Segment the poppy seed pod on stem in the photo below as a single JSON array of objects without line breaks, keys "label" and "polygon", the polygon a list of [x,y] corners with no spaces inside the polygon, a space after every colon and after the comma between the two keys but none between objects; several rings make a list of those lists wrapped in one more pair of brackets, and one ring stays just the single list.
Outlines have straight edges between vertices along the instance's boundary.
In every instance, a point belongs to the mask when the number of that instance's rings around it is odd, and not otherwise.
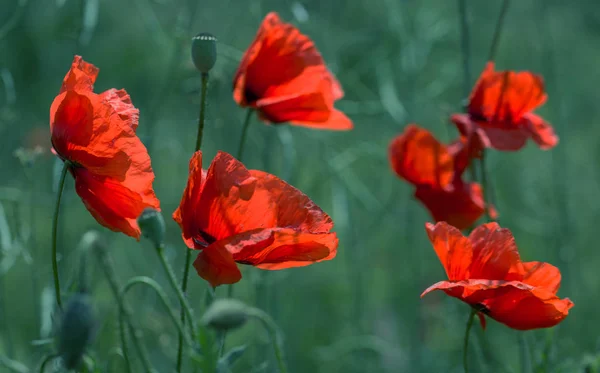
[{"label": "poppy seed pod on stem", "polygon": [[232,330],[243,326],[246,322],[249,316],[250,308],[241,301],[229,298],[217,299],[211,304],[202,317],[202,323],[211,328],[222,331]]},{"label": "poppy seed pod on stem", "polygon": [[69,301],[63,314],[58,333],[58,352],[62,359],[64,366],[68,369],[74,369],[78,367],[87,348],[93,338],[95,331],[95,318],[89,294],[76,293]]},{"label": "poppy seed pod on stem", "polygon": [[157,247],[161,246],[163,242],[165,233],[165,225],[164,220],[160,212],[154,209],[150,208],[146,208],[138,218],[138,224],[142,232],[143,236],[147,238]]},{"label": "poppy seed pod on stem", "polygon": [[217,40],[212,34],[206,33],[200,33],[192,38],[192,47],[191,52],[193,63],[200,72],[207,73],[212,69],[217,59],[216,40]]}]

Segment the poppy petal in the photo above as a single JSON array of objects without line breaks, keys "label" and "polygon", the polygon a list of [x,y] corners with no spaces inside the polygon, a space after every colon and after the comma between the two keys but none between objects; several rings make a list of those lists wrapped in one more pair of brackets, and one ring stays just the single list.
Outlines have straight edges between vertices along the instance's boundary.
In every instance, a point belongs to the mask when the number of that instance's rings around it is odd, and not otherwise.
[{"label": "poppy petal", "polygon": [[328,232],[333,226],[332,219],[304,194],[275,176],[256,170],[248,171],[241,163],[227,153],[219,152],[213,161],[208,171],[200,202],[200,206],[207,206],[199,209],[197,217],[199,224],[198,228],[218,240],[247,231],[260,228],[288,227],[318,233]]},{"label": "poppy petal", "polygon": [[241,273],[233,259],[232,255],[226,250],[219,246],[212,246],[212,245],[200,251],[193,265],[199,276],[209,282],[214,287],[225,284],[232,284],[237,282],[242,278]]},{"label": "poppy petal", "polygon": [[88,210],[100,224],[114,231],[120,231],[139,240],[140,236],[140,231],[136,219],[146,207],[156,207],[145,204],[140,195],[130,190],[114,179],[99,175],[95,175],[83,168],[77,168],[73,171],[75,178],[75,184],[76,192],[81,198]]},{"label": "poppy petal", "polygon": [[540,76],[527,71],[522,72],[506,71],[494,71],[494,63],[489,61],[475,86],[469,102],[468,113],[478,118],[484,118],[489,121],[503,122],[507,121],[518,122],[524,114],[535,109],[544,103],[547,97],[545,93],[543,80]]},{"label": "poppy petal", "polygon": [[[274,123],[278,123],[289,122],[290,124],[311,127],[316,129],[339,130],[348,130],[353,128],[353,122],[342,113],[333,107],[333,101],[332,84],[329,80],[318,78],[319,86],[312,91],[301,93],[295,93],[267,98],[258,100],[256,104],[262,119]],[[307,90],[299,87],[299,89],[291,92],[302,92]]]},{"label": "poppy petal", "polygon": [[337,252],[338,240],[335,233],[312,233],[290,228],[275,228],[271,229],[259,229],[247,232],[234,236],[224,244],[233,255],[235,262],[252,265],[262,269],[275,270],[309,265],[317,262],[334,259]]},{"label": "poppy petal", "polygon": [[316,67],[320,70],[324,70],[324,62],[320,54],[311,40],[292,25],[282,22],[277,13],[271,12],[264,19],[253,43],[243,56],[242,61],[234,78],[234,98],[238,104],[246,103],[252,105],[258,99],[276,95],[269,91],[281,86],[299,77],[310,67]]},{"label": "poppy petal", "polygon": [[204,177],[202,167],[202,151],[195,152],[189,162],[189,175],[186,187],[183,194],[180,204],[173,214],[173,218],[179,225],[182,231],[182,235],[183,239],[189,248],[196,248],[193,239],[199,230],[197,224],[196,213],[198,210],[202,187],[203,187]]},{"label": "poppy petal", "polygon": [[461,182],[444,189],[434,188],[427,186],[417,186],[415,193],[415,197],[424,204],[429,211],[436,222],[445,221],[459,229],[466,229],[470,227],[482,216],[485,211],[485,204],[483,198],[483,193],[481,187],[478,183],[463,183]]},{"label": "poppy petal", "polygon": [[473,254],[472,263],[469,269],[469,278],[480,279],[482,278],[492,280],[505,280],[510,269],[520,263],[520,259],[513,235],[508,229],[502,228],[496,223],[488,223],[478,226],[469,236]]},{"label": "poppy petal", "polygon": [[136,130],[139,122],[139,109],[135,108],[128,93],[124,90],[110,89],[99,95],[102,100],[110,105],[118,116],[121,121],[120,125],[125,126],[129,126],[134,131]]},{"label": "poppy petal", "polygon": [[526,123],[526,127],[529,131],[534,142],[536,142],[541,149],[546,150],[550,149],[554,147],[558,144],[559,140],[558,136],[556,135],[552,126],[539,116],[531,113],[527,113],[524,117]]},{"label": "poppy petal", "polygon": [[353,126],[352,122],[340,112],[334,109],[334,101],[342,98],[344,93],[340,84],[325,64],[313,41],[292,25],[282,22],[277,13],[271,12],[265,17],[253,42],[244,55],[234,78],[234,99],[240,106],[248,106],[258,109],[260,118],[269,123],[281,123],[288,122],[295,125],[332,130],[350,130]]},{"label": "poppy petal", "polygon": [[555,295],[560,287],[561,278],[561,274],[558,268],[548,263],[540,262],[524,262],[523,265],[524,276],[522,281],[527,284],[537,287],[546,289]]},{"label": "poppy petal", "polygon": [[491,148],[502,151],[514,151],[519,150],[524,147],[530,135],[529,131],[525,127],[505,128],[500,128],[491,126],[484,122],[472,120],[468,115],[462,114],[456,114],[451,117],[452,121],[463,135],[473,135],[477,136],[477,143],[481,144],[482,148]]},{"label": "poppy petal", "polygon": [[[468,239],[456,228],[445,222],[440,222],[434,225],[430,223],[426,223],[425,227],[429,238],[440,261],[444,267],[447,275],[450,280],[461,279],[466,278],[472,259],[472,254],[471,245]],[[433,289],[428,289],[422,296]]]},{"label": "poppy petal", "polygon": [[457,298],[471,305],[487,305],[486,301],[493,299],[505,293],[510,291],[514,288],[530,291],[534,288],[519,281],[490,280],[480,279],[468,279],[470,280],[452,281],[441,281],[427,288],[421,295],[422,297],[431,292],[437,290],[441,290],[450,296]]},{"label": "poppy petal", "polygon": [[82,57],[76,55],[73,60],[71,68],[65,76],[59,93],[62,93],[69,90],[86,91],[91,92],[99,71],[99,69],[92,64],[85,62]]},{"label": "poppy petal", "polygon": [[411,124],[406,127],[403,133],[392,140],[389,147],[389,159],[393,169],[397,175],[403,178],[414,185],[428,185],[436,187],[443,187],[449,184],[452,180],[454,176],[454,163],[452,158],[446,147],[437,140],[430,132],[415,125]]},{"label": "poppy petal", "polygon": [[485,306],[489,309],[489,316],[502,323],[514,329],[521,330],[526,330],[551,327],[556,325],[562,321],[568,314],[569,309],[573,307],[573,302],[567,298],[561,299],[557,297],[551,292],[544,289],[535,288],[531,290],[518,288],[516,287],[505,293],[492,298],[485,302]]},{"label": "poppy petal", "polygon": [[144,194],[149,203],[158,203],[151,187],[154,177],[148,152],[135,133],[139,111],[134,107],[125,91],[110,90],[99,96],[93,93],[81,94],[71,91],[61,94],[54,100],[51,110],[51,126],[53,146],[60,156],[99,175],[105,175],[126,183],[128,188]]}]

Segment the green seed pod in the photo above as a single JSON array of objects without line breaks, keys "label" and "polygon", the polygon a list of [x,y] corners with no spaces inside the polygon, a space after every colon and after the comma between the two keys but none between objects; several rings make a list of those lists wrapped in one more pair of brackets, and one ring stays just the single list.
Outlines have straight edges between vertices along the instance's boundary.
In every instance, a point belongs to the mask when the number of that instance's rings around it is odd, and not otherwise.
[{"label": "green seed pod", "polygon": [[234,299],[217,299],[211,304],[202,317],[202,323],[207,326],[214,329],[224,331],[238,328],[244,325],[249,316],[249,307],[242,302]]},{"label": "green seed pod", "polygon": [[200,72],[205,73],[209,72],[215,64],[217,58],[216,39],[214,36],[208,33],[201,33],[192,38],[192,47],[191,52],[193,63]]},{"label": "green seed pod", "polygon": [[76,369],[80,364],[83,356],[88,346],[91,342],[95,334],[96,328],[95,318],[91,301],[90,296],[83,293],[78,293],[71,297],[62,316],[59,330],[57,334],[58,340],[58,351],[63,361],[64,366],[68,369]]},{"label": "green seed pod", "polygon": [[138,218],[137,221],[140,228],[144,237],[148,238],[156,247],[162,246],[165,233],[165,223],[161,213],[154,209],[150,208],[146,208]]}]

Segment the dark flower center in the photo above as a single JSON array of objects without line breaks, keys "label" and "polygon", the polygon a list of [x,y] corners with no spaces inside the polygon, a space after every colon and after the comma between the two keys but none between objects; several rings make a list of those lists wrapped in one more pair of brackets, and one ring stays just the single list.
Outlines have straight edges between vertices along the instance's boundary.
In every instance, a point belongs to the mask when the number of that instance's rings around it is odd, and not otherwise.
[{"label": "dark flower center", "polygon": [[201,230],[199,230],[199,237],[194,237],[193,240],[195,243],[205,248],[216,241],[217,240],[213,236],[206,232]]},{"label": "dark flower center", "polygon": [[489,315],[490,311],[485,305],[481,303],[476,303],[478,304],[472,305],[473,308],[479,312],[480,312],[486,315]]}]

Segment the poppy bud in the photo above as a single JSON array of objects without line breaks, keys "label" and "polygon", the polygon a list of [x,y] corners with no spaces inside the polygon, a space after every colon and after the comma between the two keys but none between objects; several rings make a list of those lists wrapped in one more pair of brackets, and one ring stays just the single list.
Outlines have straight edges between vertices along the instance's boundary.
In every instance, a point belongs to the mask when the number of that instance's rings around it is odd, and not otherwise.
[{"label": "poppy bud", "polygon": [[81,293],[77,293],[70,299],[62,316],[60,326],[58,333],[58,351],[63,361],[65,367],[70,370],[78,367],[87,347],[91,341],[95,333],[95,319],[89,295]]},{"label": "poppy bud", "polygon": [[244,325],[249,316],[249,307],[242,302],[234,299],[230,299],[217,299],[207,309],[202,318],[202,323],[207,326],[219,330],[224,331],[238,328]]},{"label": "poppy bud", "polygon": [[212,35],[208,33],[201,33],[192,38],[192,51],[191,51],[193,63],[200,72],[207,73],[211,70],[215,63],[217,57],[216,42],[216,38]]},{"label": "poppy bud", "polygon": [[165,225],[164,220],[160,212],[152,208],[146,208],[138,218],[137,221],[140,228],[144,237],[148,238],[154,245],[158,247],[162,245],[165,233]]}]

